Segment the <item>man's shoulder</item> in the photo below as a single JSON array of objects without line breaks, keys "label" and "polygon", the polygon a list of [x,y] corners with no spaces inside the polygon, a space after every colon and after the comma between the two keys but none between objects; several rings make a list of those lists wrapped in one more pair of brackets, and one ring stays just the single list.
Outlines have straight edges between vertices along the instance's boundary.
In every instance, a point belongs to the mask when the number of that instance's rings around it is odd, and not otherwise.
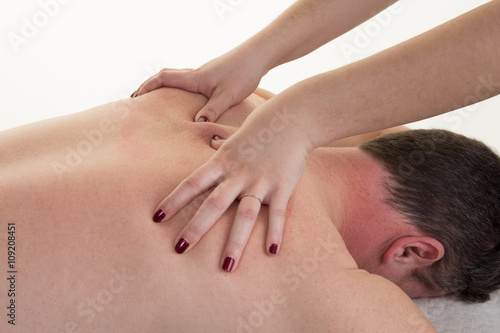
[{"label": "man's shoulder", "polygon": [[351,269],[346,268],[338,270],[323,282],[328,285],[324,288],[316,289],[310,296],[315,303],[308,315],[316,317],[324,323],[329,323],[322,328],[317,331],[340,331],[387,332],[435,332],[433,327],[410,298],[398,287],[390,281],[382,277],[360,269]]}]

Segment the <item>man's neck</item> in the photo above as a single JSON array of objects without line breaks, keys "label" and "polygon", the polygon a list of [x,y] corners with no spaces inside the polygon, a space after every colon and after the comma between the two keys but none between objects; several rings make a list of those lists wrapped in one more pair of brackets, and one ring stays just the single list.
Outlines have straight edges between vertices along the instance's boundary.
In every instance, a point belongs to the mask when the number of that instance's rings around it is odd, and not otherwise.
[{"label": "man's neck", "polygon": [[380,263],[384,252],[401,234],[405,232],[406,224],[400,222],[402,217],[385,202],[384,169],[377,161],[358,148],[321,148],[315,150],[311,155],[310,164],[314,172],[315,186],[330,218],[339,231],[348,249],[360,268],[370,270]]}]

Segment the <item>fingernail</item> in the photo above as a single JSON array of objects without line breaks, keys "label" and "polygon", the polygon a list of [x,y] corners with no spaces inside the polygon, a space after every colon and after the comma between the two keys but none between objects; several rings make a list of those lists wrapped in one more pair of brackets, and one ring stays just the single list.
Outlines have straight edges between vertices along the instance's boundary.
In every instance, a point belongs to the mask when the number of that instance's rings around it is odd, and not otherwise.
[{"label": "fingernail", "polygon": [[234,263],[234,259],[230,257],[226,257],[222,266],[223,270],[227,272],[230,272],[232,270]]},{"label": "fingernail", "polygon": [[135,93],[135,90],[130,96],[130,98],[133,98]]},{"label": "fingernail", "polygon": [[200,122],[208,122],[208,118],[205,116],[200,116],[197,121]]},{"label": "fingernail", "polygon": [[216,135],[215,134],[212,138],[212,140],[218,140],[222,139],[220,136]]},{"label": "fingernail", "polygon": [[183,238],[180,238],[175,247],[175,249],[176,253],[180,254],[184,253],[187,248],[189,247],[189,243]]},{"label": "fingernail", "polygon": [[161,222],[164,218],[165,216],[165,212],[161,209],[160,209],[154,214],[153,219],[153,221],[157,223]]},{"label": "fingernail", "polygon": [[274,243],[270,246],[269,251],[270,253],[275,255],[277,254],[278,246],[278,245]]}]

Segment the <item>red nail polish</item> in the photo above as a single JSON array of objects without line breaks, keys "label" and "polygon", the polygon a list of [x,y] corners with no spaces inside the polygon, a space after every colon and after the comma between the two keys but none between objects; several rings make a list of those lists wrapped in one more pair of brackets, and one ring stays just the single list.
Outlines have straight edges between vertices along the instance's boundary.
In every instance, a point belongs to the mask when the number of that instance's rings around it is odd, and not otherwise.
[{"label": "red nail polish", "polygon": [[234,259],[230,257],[226,257],[224,260],[223,267],[222,265],[223,270],[227,272],[231,272],[232,269],[235,261],[234,260]]},{"label": "red nail polish", "polygon": [[208,122],[208,118],[204,116],[200,116],[197,121],[200,122]]},{"label": "red nail polish", "polygon": [[161,222],[164,218],[165,216],[165,212],[161,209],[160,209],[154,214],[153,219],[153,221],[157,223]]},{"label": "red nail polish", "polygon": [[176,253],[180,254],[184,253],[189,246],[189,244],[184,238],[180,238],[175,247],[175,249]]},{"label": "red nail polish", "polygon": [[269,251],[270,253],[275,255],[277,254],[278,246],[278,245],[274,243],[270,246]]}]

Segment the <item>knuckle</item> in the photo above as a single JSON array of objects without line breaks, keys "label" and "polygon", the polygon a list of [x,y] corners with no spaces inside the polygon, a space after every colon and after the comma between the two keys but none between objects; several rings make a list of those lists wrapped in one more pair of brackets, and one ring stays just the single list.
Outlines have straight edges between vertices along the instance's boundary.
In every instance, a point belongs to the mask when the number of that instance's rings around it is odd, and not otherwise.
[{"label": "knuckle", "polygon": [[170,69],[162,69],[156,76],[156,82],[159,84],[164,85],[167,81],[169,77],[172,73],[168,70]]},{"label": "knuckle", "polygon": [[158,72],[158,73],[159,76],[163,76],[168,74],[170,71],[170,69],[168,68],[164,68],[162,69]]},{"label": "knuckle", "polygon": [[159,73],[156,74],[156,78],[160,81],[164,80],[168,75],[168,71],[166,69],[162,69]]},{"label": "knuckle", "polygon": [[246,245],[246,242],[240,239],[236,240],[232,240],[228,245],[227,252],[231,253],[232,256],[236,258],[240,256],[244,249]]},{"label": "knuckle", "polygon": [[229,240],[226,248],[226,252],[231,253],[232,256],[238,257],[242,254],[245,247],[248,239],[241,234]]},{"label": "knuckle", "polygon": [[258,215],[258,211],[256,209],[252,208],[244,208],[240,210],[239,215],[242,219],[244,221],[251,222],[255,221]]},{"label": "knuckle", "polygon": [[207,204],[211,207],[217,210],[222,210],[224,207],[224,199],[222,195],[221,194],[213,193],[206,199]]},{"label": "knuckle", "polygon": [[211,98],[215,91],[215,88],[217,84],[216,81],[212,80],[212,78],[208,76],[203,72],[199,71],[201,72],[192,72],[196,82],[197,87],[198,91],[204,95],[208,98]]},{"label": "knuckle", "polygon": [[194,174],[193,174],[189,176],[188,176],[185,181],[188,186],[192,189],[196,191],[198,191],[201,187],[201,181],[200,177]]},{"label": "knuckle", "polygon": [[238,97],[232,89],[227,89],[226,93],[226,97],[227,103],[231,106],[236,104],[239,102],[239,98]]},{"label": "knuckle", "polygon": [[286,216],[286,209],[280,208],[276,208],[278,209],[274,209],[272,213],[275,217],[281,220],[284,220]]},{"label": "knuckle", "polygon": [[205,230],[201,227],[203,226],[193,223],[191,223],[185,231],[186,234],[188,239],[192,241],[200,239],[205,233]]},{"label": "knuckle", "polygon": [[286,188],[290,187],[293,182],[292,179],[291,179],[287,177],[283,177],[279,179],[278,184],[280,186]]},{"label": "knuckle", "polygon": [[210,105],[206,105],[204,108],[204,112],[210,117],[207,118],[211,119],[213,119],[217,118],[217,112],[214,107]]}]

